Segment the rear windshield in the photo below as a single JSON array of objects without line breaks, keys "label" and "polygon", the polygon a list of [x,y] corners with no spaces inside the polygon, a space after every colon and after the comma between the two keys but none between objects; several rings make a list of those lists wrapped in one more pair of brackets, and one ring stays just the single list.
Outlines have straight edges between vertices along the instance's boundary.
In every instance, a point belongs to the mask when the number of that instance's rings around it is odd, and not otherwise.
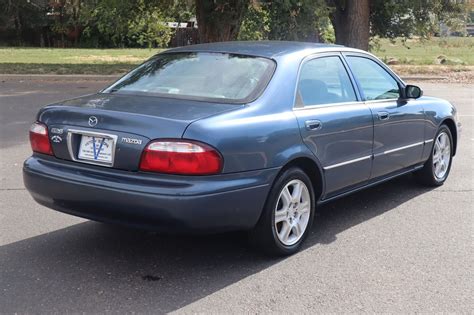
[{"label": "rear windshield", "polygon": [[177,98],[210,100],[233,103],[242,103],[254,100],[266,86],[272,75],[276,64],[271,59],[241,55],[222,53],[190,52],[188,53],[166,53],[157,55],[128,74],[103,92],[108,93],[145,94]]}]

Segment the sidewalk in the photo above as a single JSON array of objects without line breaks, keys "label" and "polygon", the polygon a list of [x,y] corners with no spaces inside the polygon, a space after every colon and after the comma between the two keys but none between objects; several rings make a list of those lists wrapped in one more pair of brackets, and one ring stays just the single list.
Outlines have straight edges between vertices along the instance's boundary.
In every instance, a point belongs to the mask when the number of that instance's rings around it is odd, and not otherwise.
[{"label": "sidewalk", "polygon": [[19,80],[33,80],[56,81],[80,81],[84,80],[91,81],[113,81],[118,79],[123,75],[88,75],[76,74],[78,75],[70,74],[65,75],[45,74],[0,74],[0,81],[21,79]]}]

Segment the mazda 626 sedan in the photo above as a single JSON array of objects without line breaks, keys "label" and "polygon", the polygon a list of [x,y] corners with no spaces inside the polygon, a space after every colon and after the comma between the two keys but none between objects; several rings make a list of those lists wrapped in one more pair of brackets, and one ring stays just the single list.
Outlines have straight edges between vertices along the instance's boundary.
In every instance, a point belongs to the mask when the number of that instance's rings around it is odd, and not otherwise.
[{"label": "mazda 626 sedan", "polygon": [[250,242],[273,254],[290,254],[296,252],[309,232],[318,205],[409,172],[426,185],[442,185],[448,176],[458,141],[460,127],[454,106],[444,100],[423,96],[420,87],[406,84],[377,58],[366,52],[340,46],[290,42],[230,42],[191,46],[168,50],[153,57],[99,93],[57,103],[42,108],[29,132],[33,155],[24,162],[24,183],[34,199],[41,204],[59,211],[94,220],[128,225],[165,232],[214,232],[234,230],[248,230]]}]

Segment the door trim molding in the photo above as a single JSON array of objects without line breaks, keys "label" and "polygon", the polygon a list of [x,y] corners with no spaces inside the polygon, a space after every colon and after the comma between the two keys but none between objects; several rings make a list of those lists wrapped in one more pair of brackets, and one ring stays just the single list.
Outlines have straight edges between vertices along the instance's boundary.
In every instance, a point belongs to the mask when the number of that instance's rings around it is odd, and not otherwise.
[{"label": "door trim molding", "polygon": [[434,141],[432,140],[429,140],[425,141],[419,142],[388,150],[385,151],[377,154],[364,156],[356,159],[349,160],[335,164],[330,165],[322,168],[325,170],[328,170],[354,163],[362,161],[367,159],[371,159],[378,156],[390,154],[396,152],[425,144]]},{"label": "door trim molding", "polygon": [[369,156],[364,156],[359,158],[350,160],[335,164],[324,167],[323,168],[324,170],[328,170],[342,166],[358,162],[369,159],[373,158],[372,157],[372,155],[367,155]]},{"label": "door trim molding", "polygon": [[420,142],[419,142],[404,146],[388,150],[384,151],[383,154],[390,154],[399,151],[414,147],[421,145],[424,145],[424,141]]}]

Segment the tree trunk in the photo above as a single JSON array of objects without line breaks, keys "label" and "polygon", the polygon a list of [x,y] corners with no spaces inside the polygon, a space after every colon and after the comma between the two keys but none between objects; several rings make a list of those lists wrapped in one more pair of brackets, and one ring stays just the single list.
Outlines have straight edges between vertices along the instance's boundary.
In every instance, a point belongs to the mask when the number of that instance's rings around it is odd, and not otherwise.
[{"label": "tree trunk", "polygon": [[370,31],[369,16],[370,18],[370,0],[353,0],[347,1],[341,0],[343,1],[335,1],[336,8],[331,17],[331,20],[335,31],[336,39],[336,43],[347,46],[364,50],[368,50],[369,45]]},{"label": "tree trunk", "polygon": [[74,31],[75,35],[74,40],[74,46],[77,47],[78,45],[79,37],[82,30],[82,28],[80,28],[81,6],[81,2],[83,1],[77,0],[73,4],[73,11],[74,27]]},{"label": "tree trunk", "polygon": [[242,20],[249,6],[250,0],[196,0],[196,15],[200,42],[202,43],[222,41],[231,41],[236,39],[239,33]]}]

